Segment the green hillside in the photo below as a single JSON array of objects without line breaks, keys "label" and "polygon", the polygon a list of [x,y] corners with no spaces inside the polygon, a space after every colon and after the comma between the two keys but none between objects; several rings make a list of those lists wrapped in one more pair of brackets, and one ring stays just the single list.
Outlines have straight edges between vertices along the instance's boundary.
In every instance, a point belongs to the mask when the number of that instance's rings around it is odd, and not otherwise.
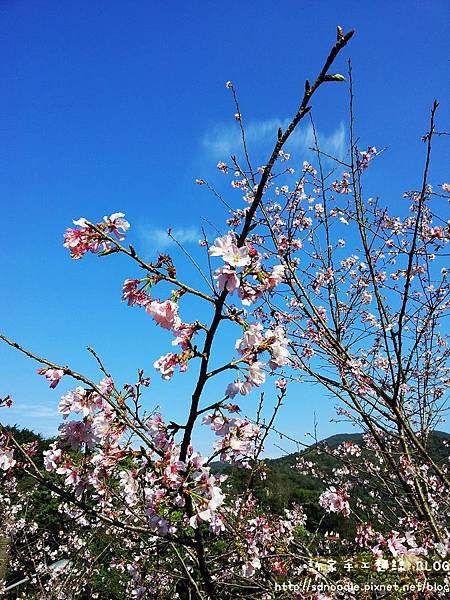
[{"label": "green hillside", "polygon": [[[301,505],[307,516],[307,528],[312,531],[318,527],[323,531],[337,530],[342,535],[350,534],[354,527],[352,519],[344,519],[339,515],[325,514],[318,504],[319,496],[326,487],[321,480],[310,475],[303,475],[294,467],[300,458],[310,461],[322,471],[329,473],[342,463],[329,453],[344,442],[352,442],[362,448],[362,458],[348,457],[351,462],[360,462],[372,452],[364,448],[363,434],[359,433],[337,434],[319,442],[302,451],[274,459],[266,459],[266,479],[262,480],[258,477],[250,482],[253,492],[260,502],[263,508],[280,513],[294,503]],[[438,463],[448,462],[450,451],[444,442],[450,442],[450,434],[435,430],[430,435],[426,444],[434,460]],[[249,486],[249,475],[246,470],[230,467],[216,462],[213,469],[228,474],[227,484],[234,493],[241,493]],[[370,500],[365,489],[355,488],[354,495],[366,500]]]},{"label": "green hillside", "polygon": [[[212,463],[212,471],[223,472],[229,476],[225,485],[232,494],[241,494],[250,486],[263,509],[280,513],[294,503],[302,506],[307,516],[307,528],[314,531],[318,526],[322,531],[337,530],[343,535],[349,534],[354,525],[351,519],[343,519],[338,515],[325,515],[318,502],[319,497],[325,487],[321,480],[310,475],[303,475],[294,467],[300,458],[310,461],[322,471],[329,473],[341,464],[339,460],[329,454],[344,442],[352,442],[360,446],[363,452],[362,458],[349,457],[350,461],[359,462],[372,452],[364,448],[363,434],[359,433],[334,435],[313,445],[302,451],[274,459],[265,459],[266,478],[262,480],[258,475],[249,481],[249,471],[218,462]],[[29,477],[23,476],[22,485],[33,489],[33,494],[29,501],[33,504],[35,518],[42,527],[52,530],[58,528],[58,521],[61,517],[56,510],[57,502],[46,490],[36,489]],[[448,463],[450,439],[450,433],[433,431],[426,442],[434,460],[438,463]],[[37,442],[38,448],[36,455],[36,462],[41,464],[42,451],[48,446],[51,440],[47,440],[29,430],[11,426],[10,430],[18,441],[25,443]],[[356,489],[354,494],[366,500],[369,498],[364,489]]]}]

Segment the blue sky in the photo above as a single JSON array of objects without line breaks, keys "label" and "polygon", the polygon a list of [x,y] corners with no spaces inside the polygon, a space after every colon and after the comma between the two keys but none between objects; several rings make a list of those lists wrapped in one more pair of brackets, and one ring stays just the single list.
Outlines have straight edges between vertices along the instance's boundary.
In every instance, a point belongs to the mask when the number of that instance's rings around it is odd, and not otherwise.
[{"label": "blue sky", "polygon": [[[90,344],[104,357],[118,381],[131,381],[137,367],[144,367],[154,380],[147,407],[161,405],[165,415],[175,419],[185,413],[194,373],[177,377],[171,384],[160,381],[151,366],[156,357],[169,350],[169,337],[154,328],[147,316],[119,302],[122,279],[137,274],[133,266],[114,256],[105,261],[90,256],[75,264],[62,247],[62,234],[73,218],[84,216],[93,220],[116,211],[124,211],[133,226],[129,237],[148,259],[165,247],[164,231],[170,225],[193,250],[204,217],[223,228],[224,210],[193,181],[198,177],[218,179],[215,163],[237,149],[233,104],[224,84],[230,78],[238,89],[252,148],[258,157],[268,153],[274,132],[296,109],[305,77],[313,78],[334,40],[336,24],[358,32],[336,67],[345,73],[347,57],[352,57],[355,82],[357,126],[362,145],[388,146],[369,183],[390,207],[401,201],[401,191],[418,186],[423,159],[422,135],[434,97],[442,101],[438,123],[448,130],[450,68],[448,36],[450,5],[446,0],[398,2],[235,2],[91,1],[87,2],[3,0],[0,4],[0,134],[0,202],[3,216],[1,265],[0,330],[37,352],[97,377],[94,362],[84,349]],[[50,435],[59,422],[55,414],[60,388],[52,392],[35,373],[36,365],[0,345],[0,396],[11,394],[16,400],[15,408],[1,417]],[[329,423],[333,404],[317,391],[296,389],[279,418],[279,429],[300,438],[313,428],[312,406],[316,410],[321,438],[346,426]],[[321,91],[312,105],[316,122],[324,145],[338,153],[347,139],[347,86],[338,84]],[[449,145],[438,139],[432,181],[448,181]],[[308,130],[303,127],[293,146],[298,161],[308,157]],[[180,258],[180,267],[190,278],[191,268]],[[242,407],[251,415],[255,398]],[[213,401],[220,387],[209,392]]]}]

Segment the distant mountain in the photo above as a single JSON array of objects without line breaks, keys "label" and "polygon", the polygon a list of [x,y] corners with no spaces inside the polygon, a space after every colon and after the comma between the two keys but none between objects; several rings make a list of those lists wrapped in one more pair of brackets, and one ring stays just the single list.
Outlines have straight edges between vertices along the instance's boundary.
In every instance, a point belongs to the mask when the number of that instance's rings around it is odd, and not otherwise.
[{"label": "distant mountain", "polygon": [[[323,512],[318,503],[319,496],[325,487],[321,480],[315,477],[301,474],[294,466],[300,458],[310,461],[316,465],[322,471],[329,472],[341,462],[336,458],[328,453],[344,442],[352,442],[360,446],[364,454],[364,442],[362,433],[335,434],[301,451],[277,458],[264,460],[267,468],[266,480],[256,478],[252,485],[252,490],[262,507],[275,512],[281,512],[293,503],[301,505],[307,515],[307,523],[308,529],[312,530],[319,526],[321,530],[332,530],[339,531],[342,536],[349,535],[354,525],[350,519],[343,519],[334,514],[323,516]],[[213,463],[213,469],[228,475],[227,483],[231,492],[238,494],[243,492],[247,487],[249,478],[248,471],[228,466],[222,463]],[[444,441],[450,442],[450,433],[435,431],[430,434],[427,442],[427,446],[434,460],[438,463],[447,462],[450,454],[449,446],[444,445]],[[369,499],[363,488],[357,492],[361,498]],[[353,458],[356,462],[362,459]]]},{"label": "distant mountain", "polygon": [[[294,466],[300,458],[310,461],[323,471],[328,472],[340,464],[338,459],[330,455],[329,451],[333,451],[344,442],[352,442],[360,446],[365,453],[362,433],[345,433],[331,436],[301,451],[277,458],[264,460],[267,469],[265,481],[257,477],[252,482],[252,490],[263,508],[280,513],[293,503],[300,504],[307,515],[307,527],[314,530],[318,525],[323,530],[338,530],[343,536],[348,535],[354,525],[350,519],[346,520],[336,515],[326,515],[325,519],[318,503],[318,499],[325,486],[321,480],[315,477],[301,474]],[[213,472],[222,472],[227,474],[228,478],[225,484],[231,493],[237,495],[247,489],[249,481],[249,471],[236,468],[224,463],[216,462],[211,464]],[[55,502],[45,490],[35,491],[36,506],[35,511],[39,521],[48,528],[58,527],[58,515]],[[450,455],[450,433],[434,430],[427,439],[427,446],[433,459],[438,463],[447,463]],[[27,429],[20,429],[16,427],[7,427],[17,440],[23,444],[37,442],[38,450],[35,460],[42,467],[42,453],[52,441]],[[33,486],[32,481],[25,475],[21,478],[23,486]],[[360,490],[357,494],[366,499],[365,490]],[[355,462],[362,459],[354,458]]]},{"label": "distant mountain", "polygon": [[[351,442],[362,447],[364,446],[363,433],[343,433],[333,435],[310,446],[302,451],[274,459],[267,459],[267,462],[274,465],[286,463],[289,464],[295,464],[300,456],[306,457],[309,453],[327,449],[334,450],[344,442]],[[450,433],[436,430],[429,435],[427,442],[427,447],[435,459],[449,458],[450,450],[442,443],[446,441],[450,442]]]},{"label": "distant mountain", "polygon": [[[327,438],[312,444],[307,448],[299,452],[288,454],[284,456],[265,460],[267,464],[273,467],[285,465],[291,466],[297,463],[300,457],[306,458],[310,454],[315,455],[319,452],[327,449],[334,450],[344,442],[352,442],[360,446],[364,446],[363,433],[343,433],[333,435]],[[442,443],[447,440],[450,444],[450,433],[435,430],[430,435],[427,442],[427,446],[434,458],[441,459],[449,458],[450,450]],[[218,461],[214,461],[211,465],[216,472],[229,468],[228,464]]]}]

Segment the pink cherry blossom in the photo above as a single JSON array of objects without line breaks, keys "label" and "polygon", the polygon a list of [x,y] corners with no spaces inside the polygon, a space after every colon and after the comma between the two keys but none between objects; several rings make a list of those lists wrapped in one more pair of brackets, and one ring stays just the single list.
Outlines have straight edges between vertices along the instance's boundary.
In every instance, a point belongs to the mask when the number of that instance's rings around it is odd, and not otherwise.
[{"label": "pink cherry blossom", "polygon": [[369,167],[369,164],[371,160],[376,157],[377,153],[377,149],[374,147],[368,147],[367,151],[364,151],[360,152],[360,157],[357,162],[357,165],[360,170],[363,171]]},{"label": "pink cherry blossom", "polygon": [[245,395],[243,396],[250,394],[252,388],[252,384],[248,381],[243,381],[237,380],[229,384],[226,389],[226,396],[233,398],[238,394]]},{"label": "pink cherry blossom", "polygon": [[246,328],[242,337],[236,341],[235,347],[239,350],[241,354],[245,354],[248,350],[252,350],[256,347],[260,345],[264,340],[263,331],[263,325],[260,323],[250,323]]},{"label": "pink cherry blossom", "polygon": [[395,531],[392,531],[390,536],[387,541],[388,547],[394,557],[407,553],[407,548],[403,544],[405,541],[405,537],[400,536],[399,532]]},{"label": "pink cherry blossom", "polygon": [[350,507],[347,499],[348,497],[344,490],[337,490],[332,486],[328,489],[322,493],[319,499],[319,504],[328,512],[334,512],[341,513],[347,517],[350,515]]},{"label": "pink cherry blossom", "polygon": [[158,325],[168,330],[177,329],[181,324],[181,320],[178,314],[178,306],[175,302],[168,300],[162,302],[155,300],[149,303],[146,309],[147,313],[151,315]]},{"label": "pink cherry blossom", "polygon": [[275,385],[278,389],[282,390],[286,389],[287,385],[287,380],[283,378],[281,378],[276,380]]},{"label": "pink cherry blossom", "polygon": [[174,333],[177,337],[172,341],[172,345],[179,345],[183,350],[187,350],[191,345],[191,339],[198,329],[198,323],[188,324],[184,323],[180,323]]},{"label": "pink cherry blossom", "polygon": [[4,471],[11,469],[16,465],[16,461],[14,458],[14,454],[13,450],[6,448],[0,447],[0,468]]},{"label": "pink cherry blossom", "polygon": [[124,281],[122,293],[122,299],[127,302],[129,306],[146,306],[150,300],[148,294],[143,290],[137,288],[142,284],[141,280],[135,279],[128,279]]},{"label": "pink cherry blossom", "polygon": [[71,412],[80,413],[85,417],[93,413],[96,408],[100,408],[102,404],[102,400],[99,395],[80,386],[75,389],[62,396],[59,405],[59,412],[64,415],[65,419]]},{"label": "pink cherry blossom", "polygon": [[41,368],[36,371],[41,375],[44,375],[50,384],[50,388],[55,388],[58,384],[64,375],[64,371],[61,369],[45,368]]},{"label": "pink cherry blossom", "polygon": [[74,448],[78,449],[83,444],[85,444],[87,448],[93,448],[97,439],[91,423],[88,421],[69,421],[62,424],[59,428],[61,439],[69,444]]},{"label": "pink cherry blossom", "polygon": [[124,213],[115,213],[108,217],[105,216],[103,222],[98,223],[94,226],[84,218],[72,221],[79,229],[68,228],[64,235],[64,245],[70,252],[72,258],[77,259],[81,258],[88,252],[96,253],[102,250],[110,250],[114,249],[110,241],[104,235],[112,235],[120,240],[124,239],[125,232],[129,229],[130,225],[124,218]]},{"label": "pink cherry blossom", "polygon": [[165,354],[155,361],[153,365],[155,369],[159,370],[163,379],[168,380],[173,376],[176,366],[179,365],[179,360],[177,355],[172,353]]},{"label": "pink cherry blossom", "polygon": [[282,265],[275,265],[272,270],[272,272],[268,275],[265,288],[270,290],[274,288],[282,282],[285,276],[285,267]]},{"label": "pink cherry blossom", "polygon": [[261,386],[265,382],[266,376],[262,368],[264,365],[264,363],[257,361],[252,364],[249,368],[247,372],[247,380],[253,385],[257,387]]},{"label": "pink cherry blossom", "polygon": [[236,273],[235,269],[227,265],[223,265],[223,266],[217,269],[214,274],[214,278],[218,280],[218,287],[220,291],[226,290],[227,292],[232,293],[240,286],[240,280]]},{"label": "pink cherry blossom", "polygon": [[113,214],[109,216],[104,216],[104,221],[108,227],[108,230],[121,240],[124,239],[124,234],[130,227],[129,222],[124,219],[125,215],[124,213],[119,212]]},{"label": "pink cherry blossom", "polygon": [[241,267],[250,264],[250,258],[248,249],[244,246],[238,248],[235,237],[230,231],[227,235],[216,239],[213,245],[210,247],[209,252],[211,256],[221,256],[227,264],[233,267]]},{"label": "pink cherry blossom", "polygon": [[228,232],[225,236],[217,238],[216,239],[213,245],[210,246],[209,251],[210,256],[219,256],[223,257],[224,253],[229,251],[229,249],[235,245],[235,237],[232,232]]},{"label": "pink cherry blossom", "polygon": [[63,459],[63,453],[62,449],[57,447],[57,442],[54,442],[47,451],[46,449],[43,454],[44,458],[44,465],[47,471],[51,471],[55,472],[59,465]]}]

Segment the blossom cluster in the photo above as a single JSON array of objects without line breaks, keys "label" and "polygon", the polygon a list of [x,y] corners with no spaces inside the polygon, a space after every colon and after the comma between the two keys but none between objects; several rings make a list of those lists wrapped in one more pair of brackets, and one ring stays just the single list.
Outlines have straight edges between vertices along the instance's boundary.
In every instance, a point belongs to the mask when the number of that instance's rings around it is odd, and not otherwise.
[{"label": "blossom cluster", "polygon": [[261,261],[262,257],[252,244],[239,245],[235,233],[231,231],[224,236],[216,239],[209,249],[209,254],[214,257],[221,257],[225,264],[215,270],[214,277],[217,281],[218,289],[222,291],[226,290],[231,295],[236,289],[243,304],[248,305],[254,304],[265,292],[272,290],[283,281],[285,271],[283,265],[275,265],[270,272],[263,269]]},{"label": "blossom cluster", "polygon": [[96,253],[114,249],[114,246],[107,236],[113,236],[120,240],[124,239],[124,235],[131,225],[124,218],[125,214],[119,212],[109,216],[105,216],[103,221],[94,225],[88,222],[84,217],[73,221],[74,225],[78,228],[68,228],[64,235],[64,245],[70,252],[71,258],[76,259],[82,258],[87,252]]}]

